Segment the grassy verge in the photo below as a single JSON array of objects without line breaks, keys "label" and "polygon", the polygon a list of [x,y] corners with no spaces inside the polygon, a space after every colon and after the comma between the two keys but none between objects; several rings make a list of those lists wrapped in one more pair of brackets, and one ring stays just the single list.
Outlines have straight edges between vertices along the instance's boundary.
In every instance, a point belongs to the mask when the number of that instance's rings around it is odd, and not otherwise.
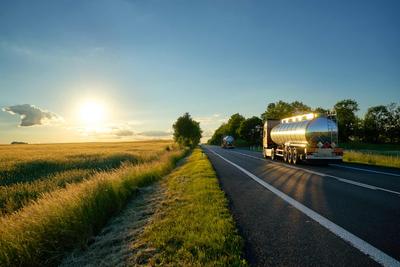
[{"label": "grassy verge", "polygon": [[400,144],[378,144],[360,143],[340,143],[340,147],[350,150],[366,150],[385,151],[400,151]]},{"label": "grassy verge", "polygon": [[380,166],[391,167],[400,168],[400,157],[398,156],[385,155],[355,151],[345,151],[343,158],[343,161],[347,162],[356,163],[366,164]]},{"label": "grassy verge", "polygon": [[177,160],[183,156],[183,150],[165,152],[157,161],[135,165],[127,164],[118,169],[108,172],[100,172],[90,179],[79,183],[69,185],[64,189],[60,189],[46,194],[38,200],[24,207],[17,212],[0,218],[0,266],[33,266],[56,265],[63,256],[65,252],[79,245],[84,246],[92,235],[98,232],[110,217],[121,209],[129,198],[134,194],[137,188],[148,184],[160,178],[172,170]]},{"label": "grassy verge", "polygon": [[8,185],[18,183],[31,182],[40,179],[48,179],[54,174],[70,170],[78,169],[102,171],[119,168],[123,162],[142,163],[152,159],[164,152],[166,147],[172,145],[171,141],[155,141],[151,142],[102,143],[62,144],[40,145],[20,145],[16,146],[10,145],[0,145],[0,185]]},{"label": "grassy verge", "polygon": [[6,186],[0,186],[0,215],[8,214],[16,211],[29,203],[30,201],[35,200],[45,193],[56,190],[60,188],[65,188],[69,184],[78,183],[84,180],[88,179],[96,173],[94,170],[90,170],[74,169],[76,170],[71,170],[54,174],[46,179],[41,179],[26,183],[17,183]]},{"label": "grassy verge", "polygon": [[197,148],[189,158],[186,164],[172,173],[165,181],[166,192],[165,197],[160,209],[139,239],[133,246],[135,252],[130,264],[134,265],[187,266],[241,266],[246,264],[242,257],[242,241],[236,230],[232,217],[227,207],[227,202],[224,193],[220,190],[216,176],[209,161]]}]

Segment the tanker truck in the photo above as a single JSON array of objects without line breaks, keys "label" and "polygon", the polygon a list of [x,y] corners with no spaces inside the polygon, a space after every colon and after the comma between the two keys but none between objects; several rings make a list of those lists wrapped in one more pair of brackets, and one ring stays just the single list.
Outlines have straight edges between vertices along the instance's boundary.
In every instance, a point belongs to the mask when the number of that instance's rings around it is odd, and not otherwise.
[{"label": "tanker truck", "polygon": [[264,125],[263,134],[263,153],[264,157],[273,160],[278,157],[282,158],[284,162],[291,164],[296,164],[300,161],[315,162],[326,164],[332,162],[342,162],[343,150],[338,147],[338,129],[337,124],[332,116],[311,113],[279,120],[267,120]]},{"label": "tanker truck", "polygon": [[234,148],[234,138],[231,136],[226,136],[224,137],[223,137],[221,145],[222,148]]}]

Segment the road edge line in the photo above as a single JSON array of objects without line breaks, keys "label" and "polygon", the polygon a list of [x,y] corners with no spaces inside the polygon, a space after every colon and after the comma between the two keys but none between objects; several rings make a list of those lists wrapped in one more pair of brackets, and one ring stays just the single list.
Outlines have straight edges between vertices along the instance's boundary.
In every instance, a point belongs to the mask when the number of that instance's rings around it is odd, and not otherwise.
[{"label": "road edge line", "polygon": [[245,169],[220,155],[214,151],[208,148],[205,148],[225,161],[238,169],[258,183],[304,214],[315,221],[328,230],[337,236],[346,241],[359,250],[374,260],[378,263],[384,266],[391,267],[400,266],[400,262],[385,253],[372,245],[353,234],[336,224],[314,211],[287,195],[282,192],[260,178],[251,173]]},{"label": "road edge line", "polygon": [[[270,162],[270,163],[281,166],[284,166],[292,169],[299,170],[312,174],[324,177],[329,177],[337,180],[341,182],[346,183],[365,188],[372,190],[377,190],[382,191],[400,196],[400,192],[376,186],[363,183],[344,178],[332,175],[314,171],[302,168],[289,165],[286,165],[282,163],[274,162]],[[236,151],[232,153],[235,153],[252,158],[263,161],[265,161],[265,159],[257,157],[243,153],[237,152]]]}]

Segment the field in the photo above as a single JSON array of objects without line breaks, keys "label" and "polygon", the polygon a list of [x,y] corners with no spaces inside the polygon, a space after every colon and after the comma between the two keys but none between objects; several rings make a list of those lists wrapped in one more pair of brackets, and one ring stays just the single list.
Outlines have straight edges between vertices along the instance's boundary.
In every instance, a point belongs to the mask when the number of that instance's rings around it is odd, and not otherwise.
[{"label": "field", "polygon": [[185,155],[185,150],[180,149],[168,141],[154,141],[150,142],[66,144],[42,145],[8,145],[0,146],[0,208],[2,214],[0,220],[0,266],[11,266],[54,265],[61,260],[65,252],[77,246],[84,246],[92,235],[97,233],[111,216],[121,210],[129,197],[135,194],[137,188],[148,184],[162,177],[172,170],[178,159]]}]

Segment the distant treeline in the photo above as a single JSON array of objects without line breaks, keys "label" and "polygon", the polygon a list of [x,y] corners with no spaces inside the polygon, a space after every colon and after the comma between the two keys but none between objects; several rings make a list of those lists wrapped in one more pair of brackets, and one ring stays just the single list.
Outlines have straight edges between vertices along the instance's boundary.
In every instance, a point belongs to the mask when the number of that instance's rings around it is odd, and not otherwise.
[{"label": "distant treeline", "polygon": [[370,107],[362,119],[355,114],[359,109],[359,105],[355,100],[347,99],[338,102],[330,109],[319,107],[314,109],[302,102],[296,101],[290,103],[282,101],[268,104],[265,112],[261,114],[261,117],[254,116],[248,119],[237,113],[232,115],[227,123],[223,123],[214,133],[208,143],[217,145],[221,143],[223,136],[230,135],[236,139],[237,145],[260,145],[262,140],[262,132],[263,122],[268,119],[283,119],[283,118],[312,112],[325,114],[334,112],[337,117],[337,121],[339,129],[339,142],[386,143],[400,143],[400,106],[395,103]]}]

